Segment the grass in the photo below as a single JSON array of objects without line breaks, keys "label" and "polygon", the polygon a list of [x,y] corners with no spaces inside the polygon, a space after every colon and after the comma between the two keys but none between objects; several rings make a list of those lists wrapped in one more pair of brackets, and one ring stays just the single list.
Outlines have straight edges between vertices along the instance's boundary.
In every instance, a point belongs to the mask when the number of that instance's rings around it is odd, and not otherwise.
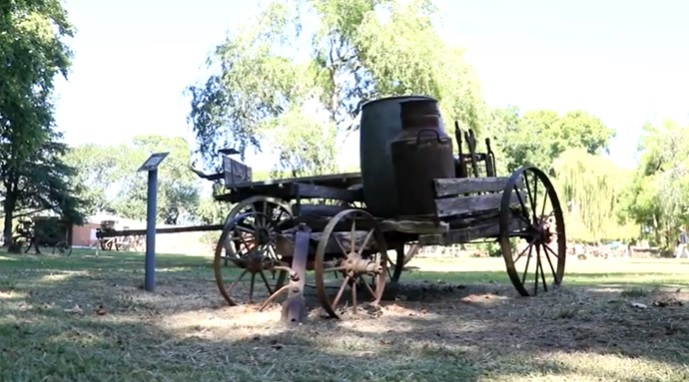
[{"label": "grass", "polygon": [[[419,258],[412,261],[413,270],[404,274],[400,299],[383,303],[382,315],[361,314],[338,320],[320,319],[314,309],[305,324],[291,329],[280,324],[278,306],[259,313],[253,306],[226,307],[215,287],[209,257],[159,255],[156,293],[143,292],[143,258],[141,254],[75,252],[70,258],[0,254],[0,381],[386,381],[689,381],[689,308],[677,303],[688,298],[689,261],[649,259],[569,261],[563,288],[535,298],[519,298],[508,283],[501,259],[472,258],[445,260]],[[311,295],[309,308],[318,305]]]}]

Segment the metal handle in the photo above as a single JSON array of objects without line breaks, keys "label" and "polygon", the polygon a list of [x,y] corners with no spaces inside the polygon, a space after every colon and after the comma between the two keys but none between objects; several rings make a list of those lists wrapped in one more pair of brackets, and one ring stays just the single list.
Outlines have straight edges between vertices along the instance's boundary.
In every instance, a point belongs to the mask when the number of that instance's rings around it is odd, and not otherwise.
[{"label": "metal handle", "polygon": [[442,143],[439,133],[436,129],[432,129],[428,128],[430,129],[424,129],[418,132],[417,135],[416,144],[418,145],[420,144],[419,140],[422,133],[423,134],[425,132],[433,132],[435,135],[439,143]]}]

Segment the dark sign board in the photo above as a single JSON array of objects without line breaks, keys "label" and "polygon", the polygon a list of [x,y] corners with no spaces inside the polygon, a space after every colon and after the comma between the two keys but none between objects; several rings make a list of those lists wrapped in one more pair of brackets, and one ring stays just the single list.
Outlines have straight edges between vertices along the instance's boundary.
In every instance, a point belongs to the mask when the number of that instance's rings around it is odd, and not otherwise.
[{"label": "dark sign board", "polygon": [[137,171],[151,171],[157,168],[160,164],[166,157],[170,153],[166,152],[161,153],[155,153],[151,155]]},{"label": "dark sign board", "polygon": [[229,157],[230,156],[223,155],[223,166],[224,178],[226,187],[230,187],[234,184],[240,183],[251,182],[252,178],[252,169],[248,166],[240,162]]}]

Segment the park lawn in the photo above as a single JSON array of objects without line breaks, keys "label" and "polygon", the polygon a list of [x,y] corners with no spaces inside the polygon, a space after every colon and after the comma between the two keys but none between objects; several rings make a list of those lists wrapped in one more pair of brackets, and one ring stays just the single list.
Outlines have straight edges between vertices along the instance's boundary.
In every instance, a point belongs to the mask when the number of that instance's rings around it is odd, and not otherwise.
[{"label": "park lawn", "polygon": [[[384,301],[382,310],[336,320],[321,319],[315,308],[305,324],[292,329],[279,324],[279,306],[258,313],[254,306],[227,307],[217,291],[208,257],[159,255],[156,293],[143,292],[143,254],[79,252],[67,257],[0,254],[0,381],[456,381],[689,381],[689,307],[678,302],[688,298],[689,260],[621,259],[579,261],[570,259],[563,288],[534,298],[519,298],[508,283],[501,258],[412,259],[396,301]],[[309,306],[316,308],[315,296],[310,296]]]}]

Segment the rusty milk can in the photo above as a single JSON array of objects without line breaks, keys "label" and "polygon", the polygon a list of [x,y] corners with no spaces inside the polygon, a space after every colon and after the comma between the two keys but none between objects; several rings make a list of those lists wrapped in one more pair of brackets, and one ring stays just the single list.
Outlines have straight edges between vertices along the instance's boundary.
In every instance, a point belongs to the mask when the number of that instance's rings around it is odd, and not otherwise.
[{"label": "rusty milk can", "polygon": [[455,167],[452,140],[445,132],[437,100],[411,100],[401,103],[401,110],[402,130],[391,144],[391,154],[394,171],[397,200],[398,217],[419,219],[432,218],[435,212],[434,190],[432,180],[436,178],[455,178]]}]

